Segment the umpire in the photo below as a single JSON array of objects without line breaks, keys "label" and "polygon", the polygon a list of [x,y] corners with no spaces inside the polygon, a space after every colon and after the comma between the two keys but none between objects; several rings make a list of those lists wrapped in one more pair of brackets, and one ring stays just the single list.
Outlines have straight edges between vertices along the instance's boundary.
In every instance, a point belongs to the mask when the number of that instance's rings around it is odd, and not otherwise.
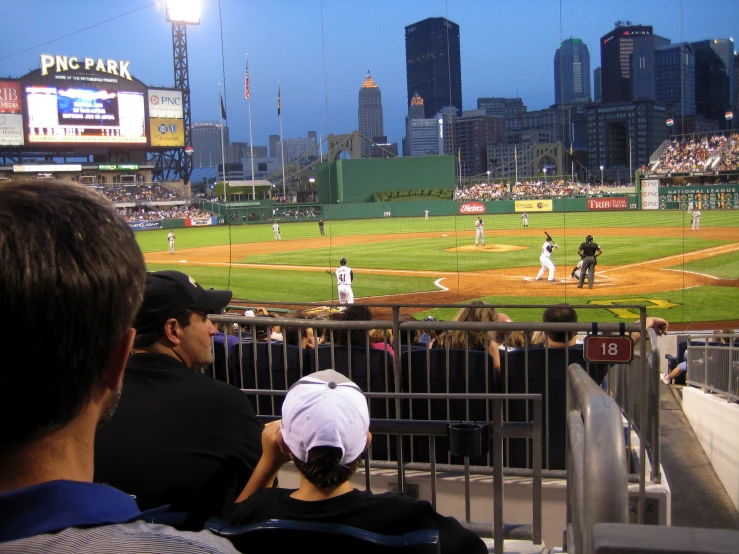
[{"label": "umpire", "polygon": [[587,235],[584,242],[579,246],[578,253],[583,261],[579,281],[578,288],[583,288],[585,276],[587,273],[589,281],[589,289],[593,288],[595,266],[597,262],[596,258],[602,254],[602,250],[597,243],[593,242],[593,235]]}]

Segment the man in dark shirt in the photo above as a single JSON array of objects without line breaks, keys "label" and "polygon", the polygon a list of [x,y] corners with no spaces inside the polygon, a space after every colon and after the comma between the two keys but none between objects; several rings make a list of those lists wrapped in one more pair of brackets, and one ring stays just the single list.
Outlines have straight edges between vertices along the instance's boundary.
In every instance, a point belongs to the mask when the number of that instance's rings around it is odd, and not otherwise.
[{"label": "man in dark shirt", "polygon": [[585,241],[579,246],[578,253],[583,261],[579,281],[578,288],[583,288],[585,276],[588,275],[589,283],[589,289],[593,288],[595,266],[597,262],[596,258],[602,254],[602,250],[597,243],[593,242],[593,238],[592,235],[587,235]]},{"label": "man in dark shirt", "polygon": [[320,235],[325,235],[324,228],[324,221],[323,219],[319,219],[318,226],[319,224]]},{"label": "man in dark shirt", "polygon": [[[371,442],[367,401],[359,387],[342,375],[331,369],[307,375],[290,388],[282,407],[282,420],[267,424],[263,434],[264,453],[248,484],[240,496],[229,519],[235,523],[245,524],[277,519],[313,521],[344,524],[387,535],[399,535],[418,530],[438,528],[441,553],[485,554],[487,550],[485,543],[453,518],[440,515],[425,501],[417,501],[395,493],[375,494],[354,489],[349,480],[362,462],[362,455]],[[300,473],[300,487],[296,490],[270,488],[280,468],[292,458]]]},{"label": "man in dark shirt", "polygon": [[208,516],[222,516],[225,508],[230,507],[248,480],[261,455],[261,426],[246,395],[235,388],[199,372],[213,360],[211,341],[217,331],[207,314],[221,312],[231,299],[231,291],[204,289],[184,273],[173,271],[147,273],[144,302],[135,319],[136,339],[134,352],[128,362],[123,387],[126,392],[119,405],[116,417],[97,433],[95,480],[113,485],[135,496],[142,509],[169,503],[172,511],[189,513],[188,528],[200,526]]}]

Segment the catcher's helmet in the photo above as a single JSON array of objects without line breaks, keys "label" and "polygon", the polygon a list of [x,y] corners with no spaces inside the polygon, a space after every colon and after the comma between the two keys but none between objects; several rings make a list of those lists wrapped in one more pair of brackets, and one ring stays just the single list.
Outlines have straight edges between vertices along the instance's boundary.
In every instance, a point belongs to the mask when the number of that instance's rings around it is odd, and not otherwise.
[{"label": "catcher's helmet", "polygon": [[340,264],[341,266],[345,266],[347,262],[346,258],[344,257],[343,256],[340,260]]},{"label": "catcher's helmet", "polygon": [[591,235],[587,235],[585,240],[587,241],[585,242],[592,242],[593,240],[593,236]]}]

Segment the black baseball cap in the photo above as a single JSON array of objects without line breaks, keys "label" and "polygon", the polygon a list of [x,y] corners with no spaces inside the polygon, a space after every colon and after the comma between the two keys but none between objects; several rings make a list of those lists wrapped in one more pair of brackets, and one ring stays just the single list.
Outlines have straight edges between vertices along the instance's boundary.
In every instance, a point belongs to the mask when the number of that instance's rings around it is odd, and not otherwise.
[{"label": "black baseball cap", "polygon": [[169,319],[188,309],[212,312],[219,312],[227,306],[232,297],[232,292],[227,290],[207,290],[202,287],[191,277],[179,271],[167,270],[147,273],[143,303],[135,318],[134,326],[138,334],[151,331]]}]

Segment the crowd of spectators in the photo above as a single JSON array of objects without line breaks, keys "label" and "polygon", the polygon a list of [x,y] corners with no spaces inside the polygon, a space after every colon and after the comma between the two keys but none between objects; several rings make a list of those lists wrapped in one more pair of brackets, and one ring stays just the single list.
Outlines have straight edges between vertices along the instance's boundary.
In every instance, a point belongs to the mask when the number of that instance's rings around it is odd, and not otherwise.
[{"label": "crowd of spectators", "polygon": [[213,215],[209,212],[197,208],[191,205],[182,205],[165,208],[166,207],[153,207],[125,208],[119,209],[119,213],[128,221],[153,221],[165,219],[176,219],[209,217]]},{"label": "crowd of spectators", "polygon": [[144,203],[160,201],[171,201],[182,200],[183,197],[172,191],[157,183],[152,184],[118,185],[110,187],[102,186],[95,187],[96,189],[114,203]]},{"label": "crowd of spectators", "polygon": [[609,192],[609,188],[600,185],[560,180],[550,181],[539,180],[519,182],[511,186],[511,191],[509,196],[507,183],[483,183],[468,185],[456,190],[454,196],[455,201],[466,201],[470,200],[483,201],[502,199],[540,197],[571,196],[599,196]]},{"label": "crowd of spectators", "polygon": [[723,135],[678,138],[672,139],[660,154],[657,161],[653,163],[650,172],[659,174],[688,173],[704,171],[722,171],[739,169],[739,134],[734,133],[729,136]]}]

